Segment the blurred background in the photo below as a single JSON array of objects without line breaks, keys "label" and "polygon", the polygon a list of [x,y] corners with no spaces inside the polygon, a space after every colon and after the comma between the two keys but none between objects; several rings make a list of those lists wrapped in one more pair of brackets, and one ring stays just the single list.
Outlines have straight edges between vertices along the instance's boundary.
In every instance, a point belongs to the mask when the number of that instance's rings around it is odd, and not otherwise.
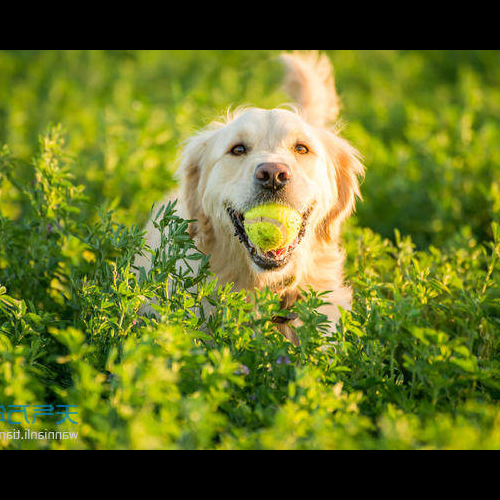
[{"label": "blurred background", "polygon": [[[250,104],[261,107],[273,107],[289,100],[280,87],[282,69],[276,58],[280,51],[0,51],[0,145],[8,143],[13,155],[28,163],[38,148],[38,137],[51,124],[61,123],[67,135],[72,172],[92,202],[85,216],[91,223],[98,205],[115,208],[119,222],[144,224],[154,203],[175,183],[172,178],[181,141],[232,105]],[[411,236],[418,248],[452,244],[457,234],[478,240],[491,239],[490,224],[500,213],[500,51],[327,51],[335,67],[337,85],[342,101],[343,134],[362,152],[368,170],[362,188],[364,198],[352,223],[371,228],[383,236],[393,238],[395,228]],[[6,181],[0,187],[0,210],[6,217],[22,217],[25,209],[16,190]],[[20,162],[28,177],[32,170]]]}]

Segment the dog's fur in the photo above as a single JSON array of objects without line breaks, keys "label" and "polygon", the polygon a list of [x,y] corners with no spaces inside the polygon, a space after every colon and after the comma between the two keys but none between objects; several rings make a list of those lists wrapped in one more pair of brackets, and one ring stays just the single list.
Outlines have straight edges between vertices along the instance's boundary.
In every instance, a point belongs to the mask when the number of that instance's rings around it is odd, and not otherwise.
[{"label": "dog's fur", "polygon": [[[357,152],[346,140],[340,137],[335,126],[339,111],[339,101],[334,85],[333,71],[327,56],[312,52],[281,55],[286,68],[286,89],[299,106],[267,110],[252,108],[242,108],[215,122],[187,141],[180,164],[180,189],[177,194],[179,215],[187,219],[197,219],[188,229],[198,248],[210,256],[211,268],[221,284],[233,281],[236,290],[269,287],[282,296],[284,308],[292,305],[299,295],[299,289],[311,286],[318,291],[330,291],[327,298],[330,303],[323,311],[335,325],[339,317],[338,306],[350,310],[352,291],[343,283],[343,267],[344,253],[340,245],[340,226],[354,209],[356,198],[360,196],[358,178],[365,171]],[[288,205],[303,213],[312,207],[303,239],[291,254],[287,263],[281,268],[266,270],[256,264],[245,245],[234,236],[235,228],[228,213],[228,208],[242,213],[264,201],[277,201]],[[288,165],[292,174],[290,181],[278,194],[263,195],[255,186],[254,178],[257,165],[267,162],[275,162]],[[158,247],[159,237],[150,220],[146,228],[147,243],[153,248]],[[289,323],[277,326],[289,340],[297,344],[299,340]],[[247,153],[236,157],[229,151],[237,144],[245,144]],[[310,148],[308,154],[299,154],[293,149],[298,142]],[[147,256],[138,256],[135,266],[150,267]]]}]

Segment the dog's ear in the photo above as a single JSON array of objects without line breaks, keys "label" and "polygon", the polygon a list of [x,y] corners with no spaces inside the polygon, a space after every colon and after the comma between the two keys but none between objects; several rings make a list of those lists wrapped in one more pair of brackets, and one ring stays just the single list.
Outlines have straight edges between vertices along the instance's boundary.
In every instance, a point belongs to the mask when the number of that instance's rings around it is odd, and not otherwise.
[{"label": "dog's ear", "polygon": [[360,160],[360,154],[344,139],[334,133],[323,130],[321,133],[324,145],[327,151],[329,162],[329,171],[330,179],[334,193],[334,203],[326,215],[316,228],[316,233],[319,239],[330,242],[339,230],[342,222],[354,211],[357,198],[361,199],[359,184],[358,178],[364,175],[364,167]]},{"label": "dog's ear", "polygon": [[186,141],[181,156],[181,160],[178,172],[180,179],[180,195],[187,212],[185,215],[187,219],[195,219],[195,222],[190,223],[188,231],[191,238],[196,238],[200,249],[210,243],[210,239],[213,238],[213,232],[210,220],[203,210],[201,202],[202,195],[201,176],[201,170],[208,142],[214,131],[206,130],[191,138]]}]

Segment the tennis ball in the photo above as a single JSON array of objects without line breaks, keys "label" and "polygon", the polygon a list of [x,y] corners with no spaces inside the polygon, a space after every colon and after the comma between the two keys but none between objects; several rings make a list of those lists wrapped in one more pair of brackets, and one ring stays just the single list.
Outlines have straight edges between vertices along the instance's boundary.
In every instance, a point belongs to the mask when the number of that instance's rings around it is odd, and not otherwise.
[{"label": "tennis ball", "polygon": [[261,250],[265,252],[282,248],[289,246],[296,238],[300,230],[302,218],[299,212],[289,207],[273,203],[268,203],[252,208],[244,214],[244,227],[250,241]]}]

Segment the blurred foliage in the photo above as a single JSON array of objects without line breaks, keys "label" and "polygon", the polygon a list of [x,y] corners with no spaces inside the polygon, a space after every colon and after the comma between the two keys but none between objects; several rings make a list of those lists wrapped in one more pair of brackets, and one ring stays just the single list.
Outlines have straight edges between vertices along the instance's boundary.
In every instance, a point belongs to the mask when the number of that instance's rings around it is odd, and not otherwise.
[{"label": "blurred foliage", "polygon": [[[0,448],[183,448],[254,449],[389,448],[500,448],[500,177],[500,51],[331,51],[343,105],[344,133],[364,155],[368,171],[362,188],[364,199],[345,231],[349,278],[355,291],[353,312],[345,312],[333,340],[323,337],[327,319],[316,310],[323,297],[312,289],[293,308],[302,320],[300,347],[293,347],[276,332],[270,319],[279,312],[279,299],[267,290],[252,294],[253,307],[243,295],[212,281],[206,257],[197,251],[171,205],[156,216],[156,227],[163,234],[161,248],[154,253],[146,247],[140,229],[150,214],[151,205],[174,187],[173,174],[181,140],[233,104],[247,103],[269,108],[288,100],[279,88],[281,69],[273,60],[278,51],[0,51]],[[77,425],[46,416],[14,426],[2,421],[3,405],[78,405]],[[1,437],[3,430],[79,431],[78,440],[18,440]],[[153,270],[136,278],[130,268],[137,251],[152,252]],[[139,311],[146,301],[153,298],[160,320]],[[194,275],[182,270],[199,260],[200,270]],[[172,281],[174,294],[166,291],[166,278]]]}]

